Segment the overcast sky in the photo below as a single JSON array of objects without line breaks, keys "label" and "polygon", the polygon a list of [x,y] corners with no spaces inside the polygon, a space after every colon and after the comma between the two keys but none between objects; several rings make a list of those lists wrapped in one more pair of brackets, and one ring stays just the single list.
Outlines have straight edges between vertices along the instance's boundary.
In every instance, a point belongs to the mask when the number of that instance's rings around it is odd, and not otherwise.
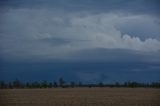
[{"label": "overcast sky", "polygon": [[55,80],[59,77],[63,77],[67,80],[74,80],[78,81],[81,80],[85,82],[96,82],[101,81],[108,82],[133,80],[138,81],[160,81],[160,0],[80,0],[1,0],[0,3],[0,73],[0,79],[5,80],[11,80],[18,78],[26,81],[29,80]]}]

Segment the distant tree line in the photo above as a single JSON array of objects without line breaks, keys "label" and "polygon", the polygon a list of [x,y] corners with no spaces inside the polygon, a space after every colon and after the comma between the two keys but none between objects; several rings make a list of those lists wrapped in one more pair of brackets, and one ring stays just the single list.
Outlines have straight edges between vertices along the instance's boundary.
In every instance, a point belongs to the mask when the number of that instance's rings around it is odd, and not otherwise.
[{"label": "distant tree line", "polygon": [[91,84],[84,84],[81,82],[77,82],[79,83],[72,81],[69,83],[68,83],[62,78],[61,78],[56,82],[57,81],[53,82],[44,81],[38,82],[39,81],[32,82],[28,82],[24,83],[17,79],[11,82],[6,83],[5,81],[0,81],[0,89],[5,89],[22,88],[67,88],[84,87],[90,87],[88,88],[95,87],[127,87],[134,88],[138,87],[153,88],[160,88],[160,82],[145,83],[131,82],[132,81],[121,83],[117,82],[113,84],[107,84],[100,82],[101,83]]}]

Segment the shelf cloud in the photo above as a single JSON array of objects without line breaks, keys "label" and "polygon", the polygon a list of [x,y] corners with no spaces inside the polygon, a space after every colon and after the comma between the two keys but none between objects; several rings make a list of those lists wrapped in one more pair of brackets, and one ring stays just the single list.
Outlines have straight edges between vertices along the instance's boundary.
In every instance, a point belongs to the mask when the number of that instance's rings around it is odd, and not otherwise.
[{"label": "shelf cloud", "polygon": [[[97,14],[85,13],[82,12],[78,13],[70,13],[69,11],[67,15],[65,12],[63,16],[63,11],[57,12],[56,10],[40,9],[21,9],[10,9],[6,12],[2,14],[1,25],[1,54],[7,57],[14,57],[18,58],[25,57],[31,57],[36,55],[43,58],[49,56],[50,58],[67,56],[68,54],[73,53],[80,50],[89,49],[103,48],[108,49],[120,49],[136,51],[143,52],[159,52],[160,48],[160,43],[159,39],[151,35],[144,39],[140,38],[146,35],[137,36],[122,33],[119,27],[121,26],[121,24],[128,26],[127,22],[132,22],[136,20],[138,22],[142,22],[145,18],[144,24],[149,23],[159,28],[160,25],[155,22],[160,21],[156,17],[152,17],[148,15],[136,15],[134,14],[128,15],[121,13],[116,14],[111,12],[107,13],[101,13]],[[137,27],[144,23],[137,23]],[[153,29],[152,25],[150,28]]]}]

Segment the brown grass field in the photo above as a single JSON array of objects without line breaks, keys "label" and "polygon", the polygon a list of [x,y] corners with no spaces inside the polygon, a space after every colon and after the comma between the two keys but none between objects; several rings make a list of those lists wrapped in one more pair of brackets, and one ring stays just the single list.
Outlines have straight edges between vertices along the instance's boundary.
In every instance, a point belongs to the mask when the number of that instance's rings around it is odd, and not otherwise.
[{"label": "brown grass field", "polygon": [[160,89],[144,88],[53,88],[51,89],[1,89],[0,92],[0,106],[160,106]]}]

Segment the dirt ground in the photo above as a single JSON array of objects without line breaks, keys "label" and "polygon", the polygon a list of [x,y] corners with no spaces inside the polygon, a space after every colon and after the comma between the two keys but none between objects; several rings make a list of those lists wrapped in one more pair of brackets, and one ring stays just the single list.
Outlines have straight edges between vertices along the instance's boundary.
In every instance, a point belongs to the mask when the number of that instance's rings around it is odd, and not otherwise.
[{"label": "dirt ground", "polygon": [[160,106],[160,89],[144,88],[52,88],[50,89],[1,89],[0,92],[0,106]]}]

